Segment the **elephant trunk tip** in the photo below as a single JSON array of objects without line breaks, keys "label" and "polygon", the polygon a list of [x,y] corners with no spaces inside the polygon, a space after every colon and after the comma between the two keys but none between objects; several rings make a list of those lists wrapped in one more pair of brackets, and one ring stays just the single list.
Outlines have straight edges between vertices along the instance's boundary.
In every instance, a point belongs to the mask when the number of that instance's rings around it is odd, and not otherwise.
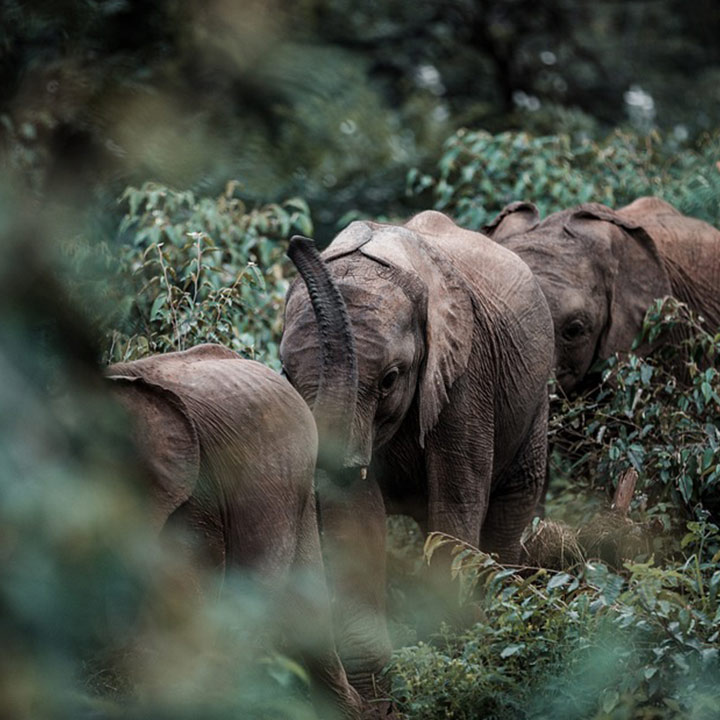
[{"label": "elephant trunk tip", "polygon": [[287,253],[288,257],[295,262],[295,256],[300,253],[316,250],[315,240],[299,235],[295,235],[290,238]]}]

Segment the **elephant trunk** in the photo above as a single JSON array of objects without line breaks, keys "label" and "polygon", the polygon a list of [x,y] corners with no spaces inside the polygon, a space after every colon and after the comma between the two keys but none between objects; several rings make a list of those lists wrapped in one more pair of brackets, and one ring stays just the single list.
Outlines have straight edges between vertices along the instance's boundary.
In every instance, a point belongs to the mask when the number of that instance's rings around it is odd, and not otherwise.
[{"label": "elephant trunk", "polygon": [[328,469],[341,469],[354,465],[350,453],[351,433],[357,400],[358,384],[358,372],[354,337],[344,300],[327,267],[318,253],[313,240],[295,235],[291,240],[287,254],[296,266],[307,287],[315,315],[321,344],[322,362],[313,412],[316,422],[320,439],[319,466]]}]

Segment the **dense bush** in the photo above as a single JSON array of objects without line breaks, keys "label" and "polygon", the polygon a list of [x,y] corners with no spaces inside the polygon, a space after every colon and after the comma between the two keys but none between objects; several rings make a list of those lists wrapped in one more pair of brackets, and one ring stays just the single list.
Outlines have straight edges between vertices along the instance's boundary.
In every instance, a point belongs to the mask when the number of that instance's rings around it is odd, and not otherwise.
[{"label": "dense bush", "polygon": [[716,625],[720,619],[720,570],[716,569],[720,551],[720,531],[712,523],[690,523],[679,560],[660,567],[653,562],[629,562],[618,575],[599,562],[590,562],[566,572],[535,571],[531,574],[500,566],[489,556],[447,536],[432,534],[424,546],[428,558],[442,545],[454,546],[453,574],[460,579],[467,594],[473,593],[481,619],[475,626],[457,633],[444,628],[429,645],[423,643],[398,650],[393,665],[393,695],[410,718],[547,718],[590,719],[715,717],[720,691],[716,682],[720,667],[720,642]]},{"label": "dense bush", "polygon": [[236,195],[237,184],[231,182],[218,198],[202,197],[149,183],[140,188],[127,188],[121,200],[126,211],[120,226],[120,242],[111,254],[117,253],[123,319],[121,329],[111,329],[107,355],[110,361],[133,359],[150,353],[184,349],[203,342],[216,342],[276,366],[284,296],[288,285],[289,262],[284,255],[288,238],[295,233],[312,234],[312,224],[306,202],[297,198],[251,210]]},{"label": "dense bush", "polygon": [[[444,545],[454,546],[453,574],[460,579],[460,591],[481,621],[466,630],[443,629],[429,641],[398,649],[392,667],[394,697],[411,718],[651,718],[711,718],[716,716],[720,667],[720,568],[720,531],[710,511],[717,512],[720,485],[720,377],[712,364],[720,349],[720,334],[710,334],[683,304],[667,299],[656,302],[647,313],[641,338],[650,341],[666,338],[646,357],[614,357],[605,363],[600,390],[573,400],[557,399],[551,419],[551,439],[555,448],[550,514],[583,528],[571,536],[586,541],[577,553],[568,552],[565,571],[503,568],[486,554],[438,533],[430,537],[424,546],[427,557]],[[631,467],[639,475],[629,519],[616,522],[597,513],[609,504],[608,490]],[[614,569],[594,557],[600,549],[595,533],[621,558]],[[629,528],[644,541],[623,545],[621,533]]]},{"label": "dense bush", "polygon": [[459,224],[474,229],[481,229],[508,203],[519,200],[535,202],[542,215],[585,202],[600,202],[613,207],[621,206],[642,195],[658,195],[683,211],[715,224],[720,223],[720,168],[717,164],[720,153],[720,137],[707,135],[696,150],[678,148],[675,143],[663,139],[656,133],[645,136],[619,130],[602,140],[595,140],[583,135],[562,134],[536,137],[526,132],[506,132],[494,135],[487,132],[461,129],[445,142],[442,155],[433,174],[425,174],[414,168],[408,175],[408,193],[428,197],[436,209],[449,213]]},{"label": "dense bush", "polygon": [[[665,530],[676,530],[690,520],[704,519],[709,511],[716,513],[720,508],[720,374],[712,362],[720,355],[720,332],[714,335],[707,331],[687,307],[671,298],[655,302],[646,315],[641,337],[650,342],[666,337],[647,357],[612,358],[606,362],[599,391],[574,400],[558,400],[551,422],[550,439],[555,448],[556,473],[574,479],[574,488],[567,488],[566,494],[586,489],[610,487],[626,470],[633,468],[638,474],[638,486],[633,508],[647,522],[653,522]],[[676,343],[666,342],[671,336],[684,338]]]}]

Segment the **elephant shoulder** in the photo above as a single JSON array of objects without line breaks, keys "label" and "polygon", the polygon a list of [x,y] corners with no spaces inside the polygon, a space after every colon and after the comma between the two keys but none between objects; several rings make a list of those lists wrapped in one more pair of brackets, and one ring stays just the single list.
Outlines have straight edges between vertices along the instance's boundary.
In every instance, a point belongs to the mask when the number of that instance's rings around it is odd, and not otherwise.
[{"label": "elephant shoulder", "polygon": [[444,254],[462,272],[463,265],[476,267],[484,265],[493,266],[497,263],[507,262],[511,256],[488,236],[482,233],[459,226],[449,216],[437,211],[423,211],[412,218],[405,224],[406,228],[418,234],[428,245]]},{"label": "elephant shoulder", "polygon": [[454,232],[461,229],[450,217],[441,212],[433,210],[427,210],[417,214],[405,223],[405,227],[422,234],[431,235],[443,235]]},{"label": "elephant shoulder", "polygon": [[659,198],[652,196],[644,196],[623,207],[618,210],[619,214],[631,217],[641,224],[643,219],[659,215],[672,215],[682,217],[682,213],[669,203]]}]

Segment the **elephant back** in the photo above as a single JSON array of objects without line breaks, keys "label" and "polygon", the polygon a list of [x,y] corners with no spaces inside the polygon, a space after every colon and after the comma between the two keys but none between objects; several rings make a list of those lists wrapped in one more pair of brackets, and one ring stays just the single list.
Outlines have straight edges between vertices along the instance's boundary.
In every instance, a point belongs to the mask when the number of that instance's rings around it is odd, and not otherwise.
[{"label": "elephant back", "polygon": [[279,581],[294,556],[303,511],[312,498],[314,471],[317,453],[317,432],[311,410],[284,377],[257,362],[243,359],[222,347],[217,353],[212,346],[203,346],[197,349],[155,356],[112,367],[107,371],[135,375],[136,382],[153,385],[178,398],[188,421],[195,430],[199,455],[199,471],[193,502],[200,505],[208,516],[221,518],[227,561],[236,565],[263,568]]},{"label": "elephant back", "polygon": [[[289,471],[293,464],[307,465],[314,462],[317,449],[317,436],[314,420],[308,406],[285,378],[258,362],[241,358],[238,354],[224,347],[210,344],[183,351],[154,356],[109,368],[108,373],[134,375],[169,390],[181,399],[189,417],[196,427],[202,454],[213,455],[220,462],[224,453],[228,456],[223,462],[233,462],[257,469],[259,464],[268,471]],[[269,452],[271,447],[282,452]]]}]

